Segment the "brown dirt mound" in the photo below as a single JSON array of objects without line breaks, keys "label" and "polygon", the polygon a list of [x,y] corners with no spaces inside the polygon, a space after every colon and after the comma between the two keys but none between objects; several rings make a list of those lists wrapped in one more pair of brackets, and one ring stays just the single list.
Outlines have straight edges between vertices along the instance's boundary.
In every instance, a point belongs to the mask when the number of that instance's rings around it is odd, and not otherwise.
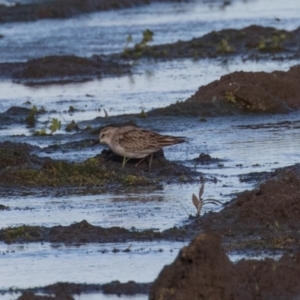
[{"label": "brown dirt mound", "polygon": [[67,56],[50,56],[29,60],[27,62],[13,63],[4,63],[0,64],[0,69],[3,76],[11,77],[19,82],[29,85],[40,84],[64,83],[71,82],[78,82],[85,81],[106,76],[118,76],[130,73],[130,66],[127,64],[120,64],[107,59],[103,59],[95,55],[90,58],[86,58],[71,55]]},{"label": "brown dirt mound", "polygon": [[[119,297],[122,295],[129,295],[131,296],[139,294],[148,294],[150,289],[151,283],[137,283],[133,281],[130,281],[122,283],[118,281],[114,281],[104,284],[91,284],[81,283],[59,282],[47,286],[24,289],[14,289],[14,293],[22,293],[18,300],[61,300],[74,299],[73,296],[81,295],[79,297],[85,299],[85,295],[99,293],[99,298],[101,293],[109,295],[118,295]],[[2,291],[3,294],[11,292],[11,289],[6,291]]]},{"label": "brown dirt mound", "polygon": [[241,113],[285,113],[299,109],[300,105],[299,83],[300,75],[300,66],[293,66],[288,72],[279,71],[275,71],[271,73],[261,72],[235,72],[221,77],[221,79],[213,82],[205,86],[200,87],[196,93],[184,102],[173,104],[167,107],[153,110],[149,112],[149,115],[186,115],[203,116],[226,115]]},{"label": "brown dirt mound", "polygon": [[246,191],[241,194],[227,206],[223,210],[218,213],[211,212],[187,226],[188,230],[193,230],[196,232],[204,228],[208,228],[222,235],[227,249],[285,249],[295,250],[299,249],[300,243],[300,188],[300,164],[294,166],[278,170],[274,172],[269,180],[261,184],[259,188],[251,191]]},{"label": "brown dirt mound", "polygon": [[136,160],[130,160],[122,170],[122,158],[114,154],[110,151],[104,151],[104,153],[88,159],[82,162],[71,162],[52,159],[48,157],[42,157],[29,153],[33,150],[38,150],[38,147],[22,143],[6,142],[0,143],[0,192],[7,196],[7,193],[12,194],[24,193],[26,189],[36,192],[48,189],[48,192],[79,193],[101,193],[107,190],[107,187],[118,187],[122,186],[129,189],[139,186],[159,186],[163,181],[168,182],[193,182],[197,173],[182,165],[167,161],[163,156],[163,152],[157,153],[149,171],[147,161],[146,161],[135,167]]},{"label": "brown dirt mound", "polygon": [[118,281],[113,281],[105,285],[104,283],[102,286],[102,290],[104,294],[116,294],[120,297],[122,295],[128,295],[145,294],[149,292],[149,288],[150,284],[137,283],[133,281],[129,281],[126,283],[121,283]]},{"label": "brown dirt mound", "polygon": [[264,183],[257,189],[245,192],[240,195],[219,212],[210,212],[199,218],[194,219],[192,223],[179,228],[175,227],[161,232],[150,230],[138,231],[125,229],[120,227],[104,228],[92,225],[85,221],[66,226],[56,226],[48,228],[37,226],[22,226],[14,228],[0,229],[0,240],[7,243],[24,242],[35,242],[39,241],[75,243],[82,242],[113,242],[163,240],[187,240],[208,229],[219,233],[223,238],[223,246],[228,250],[254,250],[263,251],[268,250],[277,251],[288,250],[292,252],[297,252],[300,245],[300,188],[300,164],[279,170],[272,174],[270,179]]},{"label": "brown dirt mound", "polygon": [[30,151],[32,151],[38,148],[38,147],[30,145],[31,144],[21,143],[13,143],[8,141],[4,141],[6,142],[0,143],[0,171],[4,172],[4,169],[12,168],[18,166],[21,168],[25,166],[31,166],[36,162],[37,158],[38,157],[32,156],[30,160],[29,150]]},{"label": "brown dirt mound", "polygon": [[294,256],[283,256],[278,262],[271,259],[266,259],[262,261],[252,260],[243,260],[235,264],[231,263],[221,247],[221,241],[220,237],[213,234],[204,233],[195,238],[188,246],[183,248],[173,263],[163,269],[154,283],[151,288],[149,299],[153,300],[157,299],[164,300],[205,299],[210,300],[243,299],[296,299],[295,296],[299,296],[300,290],[300,255]]},{"label": "brown dirt mound", "polygon": [[35,294],[31,292],[26,291],[24,292],[23,292],[21,296],[16,299],[19,300],[74,300],[75,298],[70,295],[66,295],[66,294],[52,296],[44,295],[35,295]]},{"label": "brown dirt mound", "polygon": [[[58,242],[67,243],[85,243],[92,242],[103,243],[135,241],[147,241],[167,239],[175,240],[177,239],[181,239],[186,235],[186,231],[175,228],[169,229],[163,233],[150,229],[141,231],[135,230],[128,230],[124,228],[118,227],[103,228],[103,227],[91,225],[85,220],[68,226],[62,226],[60,225],[51,227],[37,226],[28,226],[24,225],[17,227],[0,229],[0,241],[3,241],[8,244],[18,242],[40,242],[42,241],[54,243]],[[116,249],[117,252],[121,251],[128,252],[128,250],[122,250]]]},{"label": "brown dirt mound", "polygon": [[298,49],[300,44],[300,27],[293,31],[279,30],[272,27],[265,27],[253,25],[240,29],[226,29],[219,31],[213,31],[201,37],[186,41],[179,41],[169,44],[156,45],[147,47],[135,47],[129,48],[121,54],[122,58],[137,59],[143,57],[149,57],[163,59],[167,59],[190,58],[194,59],[223,57],[240,55],[244,59],[284,59],[299,58],[299,53]]},{"label": "brown dirt mound", "polygon": [[188,247],[184,247],[180,252],[178,256],[172,265],[164,267],[158,278],[154,283],[151,289],[149,299],[168,299],[172,300],[179,299],[230,299],[232,294],[232,281],[233,269],[227,256],[221,248],[221,241],[220,237],[212,236],[206,234],[202,234],[192,241]]}]

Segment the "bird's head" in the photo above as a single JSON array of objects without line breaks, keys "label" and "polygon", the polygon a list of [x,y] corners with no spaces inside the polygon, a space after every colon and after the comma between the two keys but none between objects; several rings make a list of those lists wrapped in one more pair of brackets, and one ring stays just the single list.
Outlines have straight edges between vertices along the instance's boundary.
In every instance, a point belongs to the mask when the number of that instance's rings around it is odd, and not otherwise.
[{"label": "bird's head", "polygon": [[114,133],[117,129],[116,127],[106,127],[104,128],[100,131],[99,138],[100,143],[104,143],[109,145],[111,141],[112,137]]}]

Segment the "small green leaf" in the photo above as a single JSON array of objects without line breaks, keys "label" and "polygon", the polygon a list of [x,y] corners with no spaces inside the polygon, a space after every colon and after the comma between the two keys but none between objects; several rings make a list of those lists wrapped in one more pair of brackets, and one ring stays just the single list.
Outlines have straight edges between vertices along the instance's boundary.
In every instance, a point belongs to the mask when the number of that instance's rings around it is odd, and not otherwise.
[{"label": "small green leaf", "polygon": [[59,119],[53,118],[51,122],[51,126],[50,124],[49,128],[51,131],[51,133],[56,132],[54,131],[60,130],[61,126],[61,121],[57,120]]},{"label": "small green leaf", "polygon": [[143,32],[143,38],[142,43],[146,43],[145,44],[148,42],[153,40],[153,36],[154,34],[151,30],[147,29]]},{"label": "small green leaf", "polygon": [[66,129],[66,131],[70,132],[71,131],[75,130],[79,130],[79,127],[77,123],[73,120],[71,122],[67,124]]}]

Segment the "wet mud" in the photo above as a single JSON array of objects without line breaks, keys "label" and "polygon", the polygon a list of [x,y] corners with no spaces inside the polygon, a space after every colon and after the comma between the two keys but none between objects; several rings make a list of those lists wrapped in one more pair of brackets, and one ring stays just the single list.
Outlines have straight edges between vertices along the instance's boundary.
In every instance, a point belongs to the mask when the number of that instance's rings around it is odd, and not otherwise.
[{"label": "wet mud", "polygon": [[[119,296],[124,295],[131,296],[139,294],[148,294],[150,287],[151,283],[137,283],[133,281],[129,281],[125,283],[121,283],[118,281],[114,281],[104,284],[86,284],[66,283],[62,282],[43,287],[30,288],[25,290],[19,289],[15,289],[11,290],[11,293],[22,293],[18,300],[36,299],[37,300],[57,300],[74,299],[73,296],[98,292],[101,292],[106,295],[117,295]],[[41,293],[44,294],[42,297]]]},{"label": "wet mud", "polygon": [[265,27],[254,25],[240,29],[226,29],[219,31],[213,31],[201,37],[186,41],[179,41],[175,43],[158,45],[153,46],[141,47],[137,44],[135,47],[126,49],[121,55],[122,58],[138,59],[141,58],[172,59],[190,58],[196,60],[206,58],[221,58],[225,59],[234,56],[241,56],[243,60],[252,59],[273,59],[277,60],[288,59],[294,59],[299,58],[300,32],[300,27],[293,31],[280,30],[270,27]]},{"label": "wet mud", "polygon": [[[227,59],[231,57],[241,56],[243,60],[274,59],[280,60],[287,59],[298,59],[300,55],[300,28],[293,31],[278,30],[274,28],[257,26],[253,25],[239,30],[228,29],[217,32],[212,32],[202,37],[185,42],[181,42],[165,45],[148,46],[146,42],[137,43],[134,47],[125,48],[122,53],[107,55],[94,55],[89,58],[71,56],[51,56],[33,59],[26,62],[20,62],[0,63],[1,78],[10,78],[16,82],[28,85],[34,85],[59,83],[63,84],[73,82],[83,82],[107,76],[120,76],[133,72],[132,66],[127,63],[128,59],[133,60],[143,58],[153,58],[167,60],[186,58],[196,59],[213,58]],[[296,78],[292,83],[292,75],[297,76],[297,68],[293,71],[289,71],[291,75],[289,79],[279,72],[275,74],[253,73],[233,73],[222,79],[219,84],[213,83],[206,87],[202,87],[201,93],[205,90],[202,102],[203,109],[199,111],[198,106],[189,108],[180,103],[155,112],[168,114],[183,113],[202,115],[219,115],[249,111],[254,112],[284,112],[298,108],[298,104],[289,106],[289,98],[295,95]],[[278,87],[278,82],[283,80],[283,88]],[[278,91],[280,96],[275,96]]]},{"label": "wet mud", "polygon": [[12,6],[0,5],[0,22],[4,23],[7,22],[15,22],[34,21],[42,19],[60,19],[73,17],[80,14],[101,11],[133,7],[139,5],[144,5],[155,2],[178,2],[183,0],[109,0],[111,1],[103,0],[90,0],[86,1],[74,0],[48,0],[34,3],[29,3],[25,4],[17,3]]},{"label": "wet mud", "polygon": [[293,251],[299,249],[300,234],[299,229],[299,219],[300,173],[300,164],[278,170],[268,175],[268,179],[262,183],[258,188],[251,191],[246,191],[242,193],[225,206],[223,210],[218,213],[209,213],[185,227],[187,231],[192,230],[196,231],[205,228],[220,233],[223,238],[223,243],[227,250],[238,250],[245,249],[262,250],[266,249],[275,250],[279,250],[283,249]]},{"label": "wet mud", "polygon": [[[0,229],[0,241],[3,241],[8,244],[18,242],[48,242],[71,243],[87,243],[91,242],[104,243],[118,242],[139,241],[170,240],[177,240],[181,241],[191,236],[186,230],[175,227],[162,232],[159,232],[151,229],[147,230],[136,230],[133,228],[129,230],[119,227],[104,228],[99,226],[95,226],[84,220],[84,221],[67,226],[42,227],[40,226],[28,226],[24,225],[19,227]],[[116,249],[116,252],[122,251],[126,252],[130,252],[130,250],[122,250]]]},{"label": "wet mud", "polygon": [[26,291],[22,293],[23,294],[16,299],[21,300],[74,300],[75,298],[71,295],[60,293],[62,294],[54,295],[55,296],[49,295],[38,295],[31,292]]},{"label": "wet mud", "polygon": [[23,107],[11,107],[6,111],[2,113],[0,113],[0,128],[4,128],[7,126],[15,124],[24,124],[26,123],[26,119],[28,116],[30,112],[30,109]]},{"label": "wet mud", "polygon": [[0,210],[9,210],[9,207],[2,204],[0,204]]},{"label": "wet mud", "polygon": [[278,261],[268,258],[264,260],[241,260],[235,264],[230,261],[221,245],[221,239],[219,235],[208,233],[203,233],[198,236],[186,247],[182,249],[175,260],[171,265],[164,267],[158,277],[153,284],[150,292],[149,299],[153,300],[158,299],[162,300],[173,299],[216,299],[295,299],[299,294],[300,290],[299,286],[300,282],[300,254],[291,255],[286,254]]},{"label": "wet mud", "polygon": [[78,243],[99,242],[103,243],[112,242],[167,240],[181,241],[189,240],[205,230],[217,232],[222,236],[224,248],[228,251],[286,251],[296,251],[300,245],[299,219],[300,204],[298,200],[300,193],[300,165],[279,169],[265,176],[268,179],[263,181],[258,188],[251,191],[245,191],[230,202],[219,212],[209,212],[200,217],[190,216],[189,224],[178,227],[174,227],[160,232],[153,230],[136,231],[133,227],[130,231],[121,227],[104,228],[92,225],[85,221],[66,226],[43,227],[39,226],[22,226],[14,228],[5,228],[0,230],[0,240],[7,243],[24,242],[49,242]]},{"label": "wet mud", "polygon": [[[244,193],[230,204],[222,212],[205,215],[202,219],[204,223],[209,223],[209,229],[204,229],[202,233],[195,237],[190,244],[182,249],[173,263],[164,267],[158,277],[153,284],[149,284],[130,282],[123,284],[116,281],[103,285],[94,285],[63,283],[58,283],[54,285],[25,290],[15,290],[15,292],[23,292],[19,299],[60,299],[67,296],[71,299],[72,295],[100,291],[106,294],[128,295],[145,294],[150,290],[149,299],[192,299],[196,294],[206,299],[279,299],[286,298],[291,299],[299,294],[300,263],[299,242],[299,236],[295,236],[299,226],[298,222],[299,190],[299,165],[273,173],[273,178],[262,184],[258,190]],[[238,236],[237,240],[243,236],[247,240],[251,240],[254,234],[259,246],[266,250],[266,242],[271,236],[272,240],[269,247],[288,250],[292,244],[298,246],[292,251],[285,251],[282,257],[278,260],[267,258],[263,260],[243,259],[236,263],[232,263],[226,253],[227,249],[228,232],[232,243],[234,236]],[[84,222],[69,228],[68,236],[78,235],[78,229],[86,231],[94,227]],[[36,293],[55,294],[54,298],[34,298]],[[98,231],[97,236],[108,234]],[[287,237],[285,233],[290,233],[294,232],[292,236]],[[285,196],[288,188],[291,194]],[[164,231],[168,233],[169,237],[173,234],[169,231]],[[283,214],[283,207],[286,211]]]},{"label": "wet mud", "polygon": [[70,55],[71,56],[51,56],[34,59],[26,62],[10,63],[2,63],[0,66],[2,77],[7,77],[12,78],[15,82],[27,85],[52,84],[56,83],[60,84],[64,84],[72,82],[82,82],[104,77],[113,76],[119,76],[127,74],[130,74],[130,66],[127,64],[121,64],[113,61],[107,58],[102,58],[95,55],[90,58],[79,57]]},{"label": "wet mud", "polygon": [[10,195],[25,194],[29,191],[46,191],[53,195],[57,195],[61,193],[68,194],[90,194],[106,192],[109,187],[111,189],[119,187],[133,189],[139,186],[149,186],[153,185],[157,187],[164,183],[176,182],[180,183],[189,182],[193,182],[197,173],[182,165],[167,161],[164,157],[162,150],[154,155],[153,163],[151,165],[151,171],[149,171],[147,159],[137,167],[135,167],[138,160],[130,159],[120,173],[123,158],[116,155],[109,150],[105,150],[100,154],[90,158],[82,162],[70,162],[52,159],[48,157],[40,157],[29,152],[36,150],[40,147],[22,143],[5,142],[0,143],[0,180],[1,194],[5,195],[10,194]]},{"label": "wet mud", "polygon": [[[66,226],[45,227],[41,226],[25,226],[0,229],[0,240],[8,244],[15,243],[45,242],[56,243],[97,243],[165,240],[176,241],[188,241],[195,238],[187,248],[182,249],[178,257],[172,265],[163,269],[150,291],[150,299],[180,299],[181,292],[191,297],[196,294],[209,299],[226,299],[234,297],[238,299],[280,299],[281,295],[290,299],[299,293],[299,229],[300,165],[295,165],[271,173],[249,174],[240,180],[263,181],[256,189],[242,193],[226,204],[221,212],[210,212],[200,217],[190,216],[188,224],[159,232],[154,230],[130,230],[119,227],[104,228],[92,225],[85,221]],[[71,193],[80,191],[97,193],[103,189],[113,185],[124,186],[159,184],[156,174],[162,173],[166,181],[174,179],[164,174],[165,170],[174,176],[173,164],[165,160],[162,153],[158,153],[153,163],[153,172],[147,171],[147,162],[138,170],[134,167],[135,161],[129,161],[121,177],[117,174],[123,159],[106,150],[101,154],[79,164],[73,164],[63,161],[58,161],[33,154],[42,151],[37,146],[21,143],[4,142],[0,144],[0,181],[2,194],[7,195],[43,189],[48,193],[56,193],[62,189]],[[57,283],[54,290],[49,291],[47,287],[38,289],[19,290],[22,294],[18,299],[73,299],[74,295],[92,292],[113,293],[119,295],[147,294],[152,284],[131,283],[127,286],[116,282],[105,285],[97,285],[87,287],[82,283],[69,289],[67,283]],[[277,251],[284,254],[280,260],[266,259],[262,261],[250,260],[243,260],[235,264],[230,263],[226,251],[270,253]],[[28,112],[13,107],[9,112],[2,114],[3,121],[11,122],[15,116],[21,120]],[[176,165],[177,174],[174,180],[182,180],[193,177],[191,173],[180,173],[181,166]],[[197,160],[204,164],[216,159],[202,153]],[[286,122],[279,124],[264,124],[260,126],[289,126]],[[45,151],[55,151],[57,147],[51,146]],[[130,249],[115,249],[115,251],[130,251]],[[184,279],[182,274],[191,274]],[[84,143],[92,144],[92,139]]]},{"label": "wet mud", "polygon": [[[196,93],[186,100],[181,102],[177,102],[166,107],[154,109],[146,113],[147,117],[162,116],[199,116],[203,117],[242,114],[264,114],[287,113],[293,111],[298,110],[300,106],[299,87],[300,66],[294,66],[286,72],[282,71],[275,71],[271,73],[261,72],[234,72],[230,74],[222,76],[219,80],[212,82],[205,86],[201,86]],[[27,108],[18,108],[14,107],[5,112],[0,115],[0,126],[14,121],[18,123],[24,120],[24,116],[30,112]],[[36,80],[41,83],[53,83],[54,77],[45,69],[46,78],[41,79],[37,76]],[[73,70],[67,63],[61,68],[66,68],[70,73],[78,74],[76,70]],[[59,83],[75,79],[67,76],[65,79],[59,79]],[[31,79],[25,79],[27,84],[32,83]],[[33,68],[34,72],[38,72],[38,69]],[[84,77],[79,76],[79,81]],[[137,113],[136,118],[141,116]],[[53,72],[58,72],[58,68]],[[49,74],[50,82],[47,78]],[[113,69],[113,66],[108,67]]]},{"label": "wet mud", "polygon": [[[300,167],[298,164],[269,173],[254,173],[241,176],[240,181],[261,182],[254,190],[243,192],[226,204],[220,212],[209,212],[200,217],[190,215],[183,226],[170,228],[164,231],[127,229],[120,227],[105,228],[93,225],[84,220],[67,226],[23,226],[0,229],[0,241],[10,244],[15,243],[47,242],[52,243],[98,243],[165,240],[174,241],[192,241],[189,246],[182,249],[173,264],[164,268],[153,285],[133,282],[123,283],[116,281],[102,285],[59,283],[50,286],[16,291],[23,294],[17,299],[74,299],[74,295],[96,292],[107,294],[130,295],[150,293],[150,299],[191,299],[195,297],[209,299],[292,299],[300,295],[300,256],[299,252],[300,230]],[[47,195],[97,194],[120,189],[132,191],[139,187],[159,186],[170,183],[191,183],[199,179],[199,174],[182,165],[166,160],[162,151],[155,154],[150,171],[146,160],[136,169],[137,160],[130,159],[121,173],[122,158],[108,150],[81,162],[69,162],[39,155],[39,153],[51,153],[77,148],[92,147],[98,129],[83,131],[75,124],[71,130],[81,133],[81,141],[52,145],[43,149],[30,144],[7,142],[0,143],[0,194],[4,197],[20,195]],[[210,58],[224,60],[234,57],[240,57],[244,60],[269,60],[298,59],[300,55],[300,28],[290,31],[253,25],[239,30],[227,29],[185,42],[179,41],[173,44],[150,46],[146,43],[127,48],[121,53],[84,58],[73,56],[52,56],[33,59],[23,63],[15,62],[0,64],[1,78],[8,78],[26,85],[79,82],[110,76],[119,76],[136,72],[127,61],[143,58],[153,61],[187,58],[195,59]],[[214,116],[240,114],[265,114],[286,113],[300,109],[299,89],[300,67],[295,66],[286,72],[234,72],[200,88],[195,94],[185,101],[147,112],[145,116],[149,118],[169,116]],[[42,19],[66,18],[83,13],[134,6],[158,1],[133,0],[129,1],[68,1],[54,0],[33,4],[9,6],[0,5],[0,22],[31,21]],[[27,108],[14,107],[0,114],[0,128],[18,124],[35,127],[35,115],[44,111],[34,112]],[[244,259],[233,265],[226,254],[231,251],[242,253],[283,253],[281,260],[266,259],[261,261]],[[194,161],[205,165],[222,161],[202,152]],[[0,213],[11,208],[0,203]],[[290,126],[289,121],[275,126]],[[269,124],[262,124],[250,129],[257,129]],[[130,248],[116,251],[130,252]]]},{"label": "wet mud", "polygon": [[183,102],[178,102],[169,106],[152,110],[148,114],[149,116],[156,115],[173,115],[214,116],[239,114],[250,113],[286,113],[300,109],[299,84],[300,66],[293,66],[288,72],[279,71],[275,71],[271,73],[261,72],[235,72],[221,77],[221,78],[205,86],[201,86],[195,94]]}]

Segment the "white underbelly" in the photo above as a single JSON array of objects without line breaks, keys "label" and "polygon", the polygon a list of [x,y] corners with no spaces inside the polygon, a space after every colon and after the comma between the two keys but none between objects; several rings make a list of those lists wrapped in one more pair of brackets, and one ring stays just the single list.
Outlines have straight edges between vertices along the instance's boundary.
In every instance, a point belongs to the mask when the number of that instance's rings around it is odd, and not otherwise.
[{"label": "white underbelly", "polygon": [[127,151],[123,148],[119,147],[111,147],[111,150],[115,153],[121,156],[129,158],[143,158],[154,152],[158,151],[160,149],[155,149],[140,151],[130,151],[132,152]]}]

